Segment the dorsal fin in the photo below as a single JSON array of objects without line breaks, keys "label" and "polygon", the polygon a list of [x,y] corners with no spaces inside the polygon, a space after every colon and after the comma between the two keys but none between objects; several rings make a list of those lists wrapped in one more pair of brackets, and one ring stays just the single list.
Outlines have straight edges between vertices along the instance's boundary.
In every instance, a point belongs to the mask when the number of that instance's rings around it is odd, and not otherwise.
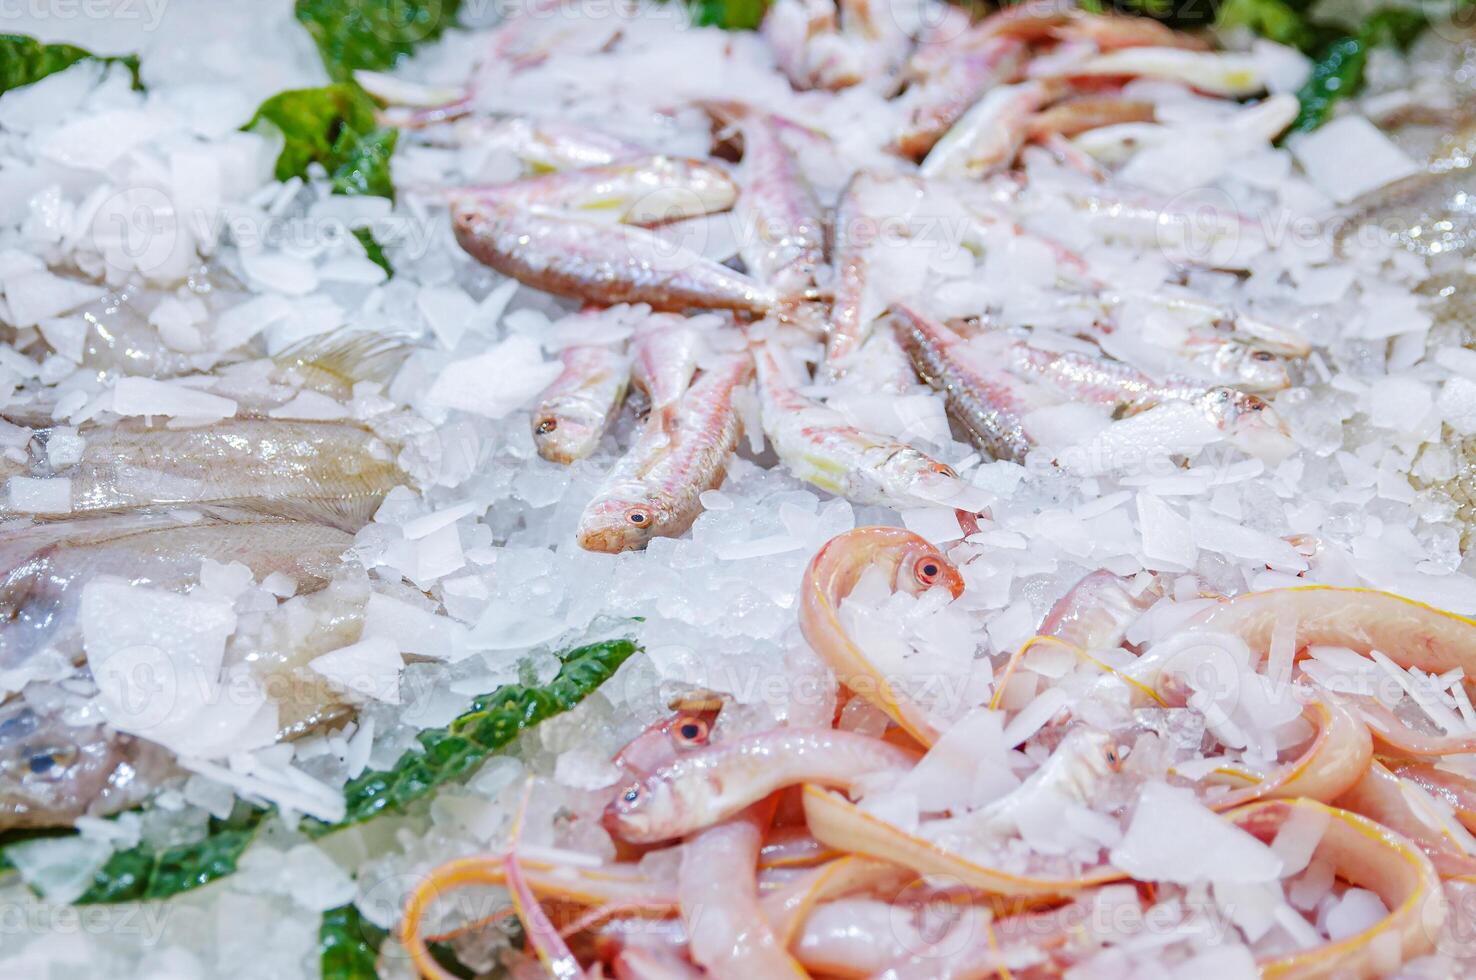
[{"label": "dorsal fin", "polygon": [[382,334],[345,328],[322,335],[308,338],[280,352],[273,360],[280,369],[298,371],[302,376],[303,386],[341,398],[350,397],[354,384],[365,381],[388,384],[414,348],[413,340],[404,336]]}]

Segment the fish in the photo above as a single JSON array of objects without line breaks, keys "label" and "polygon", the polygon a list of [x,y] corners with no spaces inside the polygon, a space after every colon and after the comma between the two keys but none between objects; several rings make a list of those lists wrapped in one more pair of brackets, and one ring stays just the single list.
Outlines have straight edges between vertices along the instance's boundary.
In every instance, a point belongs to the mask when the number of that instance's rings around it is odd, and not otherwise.
[{"label": "fish", "polygon": [[1153,102],[1130,99],[1117,95],[1092,96],[1083,94],[1029,115],[1025,126],[1027,139],[1041,140],[1053,135],[1072,137],[1104,127],[1150,124],[1155,120],[1156,108]]},{"label": "fish", "polygon": [[1135,46],[1117,49],[1070,61],[1062,59],[1035,63],[1029,73],[1034,78],[1057,77],[1081,78],[1112,77],[1160,79],[1182,83],[1204,93],[1232,98],[1244,98],[1266,91],[1267,79],[1265,64],[1253,56],[1235,53],[1202,51],[1175,47]]},{"label": "fish", "polygon": [[979,177],[1010,165],[1027,139],[1030,119],[1056,96],[1057,88],[1040,81],[1027,81],[990,89],[937,141],[919,166],[919,174],[926,179],[949,177]]},{"label": "fish", "polygon": [[1016,81],[1025,69],[1028,53],[1026,45],[1010,37],[986,36],[976,42],[971,35],[938,43],[936,51],[924,51],[913,59],[912,72],[918,77],[901,99],[907,107],[907,119],[891,143],[893,150],[904,157],[921,160],[989,89]]},{"label": "fish", "polygon": [[1412,254],[1428,258],[1451,256],[1468,257],[1476,253],[1476,172],[1469,157],[1457,156],[1443,159],[1438,157],[1419,172],[1364,195],[1349,205],[1334,241],[1340,255],[1349,255],[1352,243],[1382,242]]},{"label": "fish", "polygon": [[549,461],[567,464],[592,455],[623,401],[629,377],[630,361],[626,355],[612,348],[596,345],[566,347],[560,354],[562,372],[542,394],[532,417],[533,439],[539,455]]},{"label": "fish", "polygon": [[114,575],[134,584],[181,591],[197,583],[202,559],[245,564],[258,579],[276,571],[293,578],[302,594],[323,588],[343,565],[343,557],[353,545],[353,535],[337,527],[225,507],[202,507],[191,510],[161,508],[74,518],[57,522],[7,521],[0,525],[0,670],[14,669],[44,650],[54,649],[69,657],[80,657],[76,619],[83,585],[98,575]]},{"label": "fish", "polygon": [[962,355],[963,338],[907,304],[893,304],[888,314],[898,340],[911,359],[919,378],[944,394],[949,412],[964,428],[975,445],[996,459],[1021,462],[1032,446],[1021,417],[1036,404],[1037,398],[1017,379],[998,371],[986,372]]},{"label": "fish", "polygon": [[758,380],[761,423],[781,462],[794,477],[856,503],[885,505],[897,508],[935,506],[960,497],[968,489],[951,467],[892,437],[866,432],[847,424],[841,414],[798,393],[789,382],[777,351],[771,341],[754,351]]},{"label": "fish", "polygon": [[1040,805],[1037,801],[1063,799],[1088,807],[1106,780],[1121,769],[1122,756],[1114,736],[1108,732],[1084,725],[1072,727],[1048,759],[1019,786],[1004,796],[973,812],[925,824],[929,838],[935,842],[1005,837],[1019,832],[1019,814]]},{"label": "fish", "polygon": [[1083,577],[1052,605],[1038,631],[1040,635],[1056,637],[1087,652],[1114,650],[1122,644],[1130,626],[1163,595],[1163,583],[1155,577],[1151,583],[1135,593],[1131,581],[1105,570],[1098,570]]},{"label": "fish", "polygon": [[0,704],[0,832],[71,826],[79,815],[104,816],[137,806],[152,796],[164,780],[179,773],[171,754],[161,746],[134,736],[110,731],[105,724],[67,724],[59,701],[48,711],[20,696]]},{"label": "fish", "polygon": [[[76,433],[85,440],[79,460],[54,466],[47,450],[55,429],[41,429],[32,435],[27,476],[69,480],[69,514],[83,514],[162,506],[229,505],[318,521],[353,532],[367,523],[387,491],[408,481],[395,462],[393,450],[370,430],[353,422],[247,418],[226,419],[204,426],[178,429],[131,418],[108,424],[83,425]],[[0,517],[16,516],[22,512],[11,503],[0,503]]]},{"label": "fish", "polygon": [[843,190],[835,209],[833,237],[834,259],[833,295],[822,374],[832,380],[844,372],[845,363],[864,340],[871,321],[866,310],[869,253],[875,243],[875,233],[868,220],[866,201],[868,190],[887,179],[869,170],[854,173]]},{"label": "fish", "polygon": [[776,0],[768,6],[759,27],[760,35],[768,46],[777,65],[795,89],[802,90],[835,84],[840,78],[823,78],[813,63],[812,43],[815,38],[835,34],[839,25],[837,6],[830,0]]},{"label": "fish", "polygon": [[577,531],[577,541],[584,549],[612,553],[643,548],[653,536],[672,537],[685,533],[701,511],[700,494],[721,485],[727,461],[737,444],[742,427],[734,402],[735,392],[749,381],[753,368],[751,357],[743,353],[706,368],[683,396],[665,411],[652,413],[641,427],[633,445],[613,467],[582,514]]},{"label": "fish", "polygon": [[642,146],[584,125],[556,120],[513,116],[491,119],[477,117],[458,121],[450,130],[452,143],[459,146],[478,146],[510,153],[535,172],[558,171],[611,165],[619,161],[649,155],[650,151]]},{"label": "fish", "polygon": [[742,190],[736,209],[744,232],[738,246],[747,270],[756,280],[771,288],[781,301],[795,302],[813,295],[826,263],[826,227],[823,209],[795,157],[781,138],[781,126],[767,113],[741,103],[715,101],[704,105],[716,119],[737,128],[743,139],[743,154],[740,172]]},{"label": "fish", "polygon": [[646,303],[657,310],[678,312],[692,308],[721,309],[763,315],[778,302],[772,290],[748,277],[634,226],[604,224],[570,216],[463,199],[452,207],[455,238],[474,259],[533,288],[595,304]]},{"label": "fish", "polygon": [[723,821],[781,788],[809,783],[850,788],[870,777],[907,771],[916,763],[917,754],[878,738],[832,729],[777,728],[730,741],[717,743],[684,753],[624,786],[606,808],[602,822],[611,833],[631,843],[650,843],[684,835]]},{"label": "fish", "polygon": [[672,314],[654,314],[638,326],[632,342],[633,362],[630,381],[644,394],[647,402],[646,413],[661,412],[673,405],[689,388],[698,366],[698,360],[704,346],[700,333],[683,318]]},{"label": "fish", "polygon": [[468,198],[491,203],[571,212],[645,227],[725,211],[732,207],[738,196],[738,187],[725,169],[714,163],[688,158],[655,155],[620,160],[612,163],[561,171],[498,184],[427,187],[418,190],[419,195],[448,203]]},{"label": "fish", "polygon": [[1201,380],[1171,374],[1156,378],[1118,361],[1075,352],[1049,350],[1021,341],[1010,345],[1011,366],[1018,372],[1041,379],[1076,399],[1088,401],[1118,410],[1136,411],[1167,402],[1184,402],[1197,406],[1234,443],[1256,456],[1276,455],[1284,459],[1295,447],[1288,428],[1264,398],[1226,386],[1207,387]]},{"label": "fish", "polygon": [[[0,705],[0,830],[69,825],[80,815],[104,816],[144,802],[169,778],[181,774],[169,750],[149,739],[91,722],[83,704],[68,688],[68,682],[32,681],[21,695]],[[233,684],[253,680],[276,710],[278,741],[292,740],[352,715],[355,709],[344,692],[310,668],[311,660],[359,640],[371,586],[361,567],[352,561],[341,563],[329,585],[294,596],[269,609],[259,610],[227,640],[223,660],[235,669]]]}]

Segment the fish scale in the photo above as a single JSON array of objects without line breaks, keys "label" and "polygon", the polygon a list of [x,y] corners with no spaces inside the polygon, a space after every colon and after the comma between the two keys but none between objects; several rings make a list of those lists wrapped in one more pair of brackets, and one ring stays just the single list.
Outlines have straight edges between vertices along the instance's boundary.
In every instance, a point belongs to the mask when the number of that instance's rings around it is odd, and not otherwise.
[{"label": "fish scale", "polygon": [[1021,415],[1029,407],[1021,402],[1022,390],[1001,378],[987,378],[957,355],[953,349],[962,341],[956,334],[905,305],[892,307],[892,321],[899,341],[912,360],[919,377],[943,393],[949,410],[968,432],[976,445],[997,459],[1022,461],[1032,444],[1024,431]]}]

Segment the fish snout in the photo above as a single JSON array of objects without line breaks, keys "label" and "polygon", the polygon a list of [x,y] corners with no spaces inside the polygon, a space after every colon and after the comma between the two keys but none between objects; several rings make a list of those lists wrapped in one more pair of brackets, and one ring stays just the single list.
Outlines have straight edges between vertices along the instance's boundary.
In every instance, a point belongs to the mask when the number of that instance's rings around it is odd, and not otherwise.
[{"label": "fish snout", "polygon": [[616,501],[605,501],[594,504],[587,508],[578,526],[576,534],[579,545],[586,550],[612,554],[644,548],[656,529],[658,516],[654,508],[647,505]]}]

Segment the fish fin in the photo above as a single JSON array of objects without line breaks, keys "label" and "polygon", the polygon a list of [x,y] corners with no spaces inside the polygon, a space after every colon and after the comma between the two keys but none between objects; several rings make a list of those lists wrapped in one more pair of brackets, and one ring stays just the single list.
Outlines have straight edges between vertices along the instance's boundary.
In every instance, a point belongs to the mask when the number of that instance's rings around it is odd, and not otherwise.
[{"label": "fish fin", "polygon": [[355,384],[364,381],[387,384],[415,347],[408,337],[387,335],[345,328],[304,340],[287,348],[272,359],[280,369],[298,371],[304,375],[304,386],[329,394],[350,395]]}]

